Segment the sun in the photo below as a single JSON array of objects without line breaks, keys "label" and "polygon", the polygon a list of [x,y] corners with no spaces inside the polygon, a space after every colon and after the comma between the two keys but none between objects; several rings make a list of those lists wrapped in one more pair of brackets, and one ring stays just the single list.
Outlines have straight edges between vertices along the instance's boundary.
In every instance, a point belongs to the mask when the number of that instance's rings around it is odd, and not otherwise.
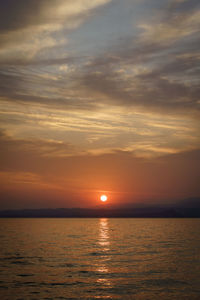
[{"label": "sun", "polygon": [[107,201],[107,196],[105,195],[101,195],[100,198],[101,201],[103,202]]}]

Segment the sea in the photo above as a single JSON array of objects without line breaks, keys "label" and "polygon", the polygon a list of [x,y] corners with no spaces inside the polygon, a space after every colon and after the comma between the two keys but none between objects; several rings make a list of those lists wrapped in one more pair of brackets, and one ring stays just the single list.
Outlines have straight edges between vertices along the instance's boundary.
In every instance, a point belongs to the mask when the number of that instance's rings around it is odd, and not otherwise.
[{"label": "sea", "polygon": [[86,299],[131,299],[146,300],[151,299],[156,300],[175,299],[179,300],[186,299],[200,299],[200,219],[177,219],[107,218],[43,218],[27,219],[0,219],[0,299]]}]

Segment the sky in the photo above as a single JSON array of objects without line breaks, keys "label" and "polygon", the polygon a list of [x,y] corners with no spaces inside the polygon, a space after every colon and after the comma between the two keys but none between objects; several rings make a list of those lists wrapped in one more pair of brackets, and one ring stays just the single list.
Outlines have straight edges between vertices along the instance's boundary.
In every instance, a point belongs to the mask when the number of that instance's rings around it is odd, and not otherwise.
[{"label": "sky", "polygon": [[100,194],[107,194],[110,204],[135,203],[174,203],[180,199],[200,197],[200,96],[200,0],[19,0],[0,0],[0,209],[21,208],[90,207],[98,205]]}]

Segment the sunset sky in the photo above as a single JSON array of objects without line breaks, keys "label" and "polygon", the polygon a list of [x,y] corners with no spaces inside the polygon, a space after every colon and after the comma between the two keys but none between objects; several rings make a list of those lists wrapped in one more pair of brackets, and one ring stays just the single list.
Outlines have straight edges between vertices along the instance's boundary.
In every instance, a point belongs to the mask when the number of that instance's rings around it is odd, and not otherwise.
[{"label": "sunset sky", "polygon": [[72,207],[92,207],[99,204],[100,194],[106,194],[111,204],[134,203],[174,202],[180,199],[192,197],[200,197],[200,84],[200,0],[0,0],[0,209],[15,208]]}]

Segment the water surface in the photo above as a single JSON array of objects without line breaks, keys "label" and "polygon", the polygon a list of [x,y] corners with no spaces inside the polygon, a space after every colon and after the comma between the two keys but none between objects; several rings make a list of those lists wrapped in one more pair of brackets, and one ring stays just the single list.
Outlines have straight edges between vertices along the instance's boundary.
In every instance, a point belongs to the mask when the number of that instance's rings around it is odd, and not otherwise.
[{"label": "water surface", "polygon": [[200,219],[194,219],[80,219],[0,219],[0,291],[1,299],[142,299],[200,299]]}]

